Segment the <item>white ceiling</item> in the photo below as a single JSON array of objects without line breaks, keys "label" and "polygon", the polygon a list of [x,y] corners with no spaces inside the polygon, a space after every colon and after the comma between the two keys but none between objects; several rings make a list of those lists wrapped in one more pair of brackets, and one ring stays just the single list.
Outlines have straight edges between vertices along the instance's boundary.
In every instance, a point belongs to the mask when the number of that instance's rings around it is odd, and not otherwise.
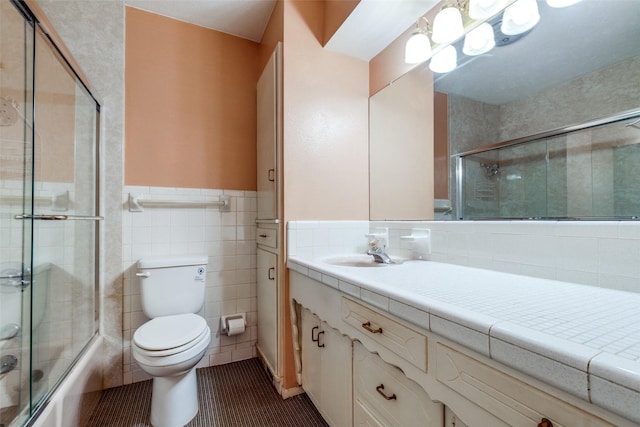
[{"label": "white ceiling", "polygon": [[439,0],[361,0],[354,11],[348,16],[344,23],[336,32],[325,46],[328,49],[339,52],[358,58],[369,61],[414,24],[419,17],[425,14],[439,2]]},{"label": "white ceiling", "polygon": [[[437,4],[439,0],[362,0],[327,44],[328,49],[368,61],[414,24],[417,18],[424,14]],[[277,0],[125,0],[125,4],[144,10],[258,42],[260,41]]]},{"label": "white ceiling", "polygon": [[276,0],[125,0],[126,5],[222,32],[253,41],[260,42],[265,29],[276,2]]}]

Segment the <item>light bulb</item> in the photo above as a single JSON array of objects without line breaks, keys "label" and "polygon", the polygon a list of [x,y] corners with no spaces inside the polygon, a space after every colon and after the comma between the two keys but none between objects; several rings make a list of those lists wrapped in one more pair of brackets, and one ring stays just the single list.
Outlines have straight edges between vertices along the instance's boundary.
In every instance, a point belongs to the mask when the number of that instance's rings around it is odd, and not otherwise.
[{"label": "light bulb", "polygon": [[449,45],[445,48],[432,57],[429,67],[433,72],[438,73],[446,73],[451,71],[455,69],[457,65],[457,52],[454,46]]},{"label": "light bulb", "polygon": [[416,30],[406,44],[405,49],[405,62],[408,64],[415,64],[423,62],[427,60],[431,57],[432,50],[431,49],[431,43],[427,35],[422,31]]},{"label": "light bulb", "polygon": [[518,0],[506,9],[504,13],[501,29],[502,33],[509,35],[514,35],[523,33],[533,28],[538,22],[540,18],[536,0]]},{"label": "light bulb", "polygon": [[480,20],[489,18],[495,15],[503,9],[507,5],[507,0],[470,0],[469,5],[469,9],[468,13],[471,18],[476,20]]},{"label": "light bulb", "polygon": [[559,8],[570,6],[579,2],[583,0],[547,0],[547,3],[550,7]]},{"label": "light bulb", "polygon": [[493,28],[490,24],[485,22],[466,34],[463,47],[463,53],[470,56],[479,55],[490,51],[495,45],[495,40]]},{"label": "light bulb", "polygon": [[464,34],[464,30],[460,10],[454,7],[448,7],[441,10],[436,16],[434,20],[432,38],[435,43],[446,43],[453,42]]}]

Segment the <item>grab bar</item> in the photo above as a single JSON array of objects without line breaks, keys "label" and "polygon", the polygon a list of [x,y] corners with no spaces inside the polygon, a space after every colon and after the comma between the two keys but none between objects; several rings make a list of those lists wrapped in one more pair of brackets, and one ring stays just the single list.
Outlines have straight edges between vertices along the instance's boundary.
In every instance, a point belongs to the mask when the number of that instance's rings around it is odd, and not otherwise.
[{"label": "grab bar", "polygon": [[139,195],[135,196],[129,192],[129,212],[143,212],[145,207],[181,207],[185,208],[202,207],[219,207],[220,211],[230,211],[230,196],[226,195],[220,195],[218,201],[196,201],[192,200],[146,199]]},{"label": "grab bar", "polygon": [[104,216],[94,216],[72,215],[37,215],[23,214],[14,216],[14,219],[23,220],[27,220],[31,219],[36,220],[52,221],[69,220],[79,220],[100,221],[104,220]]},{"label": "grab bar", "polygon": [[2,202],[14,204],[21,204],[32,200],[34,204],[41,205],[51,205],[53,211],[67,211],[71,202],[68,191],[62,193],[50,196],[37,196],[31,199],[25,197],[20,195],[8,195],[0,196]]}]

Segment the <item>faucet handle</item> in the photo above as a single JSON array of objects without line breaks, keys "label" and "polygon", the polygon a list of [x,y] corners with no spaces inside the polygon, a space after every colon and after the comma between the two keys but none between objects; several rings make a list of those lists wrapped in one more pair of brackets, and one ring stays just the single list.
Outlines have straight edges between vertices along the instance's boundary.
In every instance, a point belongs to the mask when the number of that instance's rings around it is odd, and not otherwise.
[{"label": "faucet handle", "polygon": [[371,240],[369,242],[369,246],[375,249],[379,247],[383,249],[387,248],[389,244],[389,237],[388,228],[376,228],[375,232],[372,232],[364,235]]},{"label": "faucet handle", "polygon": [[374,250],[378,248],[378,245],[380,241],[377,237],[374,237],[369,241],[369,245],[370,249]]}]

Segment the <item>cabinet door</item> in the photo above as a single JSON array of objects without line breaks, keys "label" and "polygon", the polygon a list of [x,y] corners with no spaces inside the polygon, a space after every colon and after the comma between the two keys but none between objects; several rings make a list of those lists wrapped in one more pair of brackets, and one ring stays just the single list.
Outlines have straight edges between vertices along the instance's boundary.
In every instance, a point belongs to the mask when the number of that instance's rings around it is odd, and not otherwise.
[{"label": "cabinet door", "polygon": [[278,218],[277,214],[276,175],[277,115],[277,51],[274,51],[257,84],[257,219],[274,219]]},{"label": "cabinet door", "polygon": [[328,424],[334,426],[346,426],[351,425],[352,411],[352,342],[350,338],[343,335],[338,331],[330,327],[322,321],[319,340],[321,357],[321,397],[323,409],[323,415]]},{"label": "cabinet door", "polygon": [[341,427],[352,425],[352,343],[350,339],[330,327],[307,309],[303,309],[301,315],[302,331],[302,350],[301,354],[302,370],[302,386],[325,420],[330,426]]},{"label": "cabinet door", "polygon": [[367,407],[360,401],[356,399],[354,407],[354,427],[386,427],[381,421],[377,419],[373,413],[369,411]]},{"label": "cabinet door", "polygon": [[318,345],[318,335],[320,331],[320,320],[307,309],[303,309],[301,313],[301,327],[302,347],[301,352],[302,374],[302,386],[307,394],[318,409],[321,408],[320,394],[321,378],[322,374],[321,369],[321,361],[320,348]]},{"label": "cabinet door", "polygon": [[278,320],[277,309],[277,255],[261,249],[257,249],[257,304],[258,326],[258,346],[274,372],[278,372],[277,347],[278,337],[277,318]]},{"label": "cabinet door", "polygon": [[445,421],[444,427],[469,427],[459,419],[458,418],[449,407],[445,407],[445,411],[444,415]]}]

